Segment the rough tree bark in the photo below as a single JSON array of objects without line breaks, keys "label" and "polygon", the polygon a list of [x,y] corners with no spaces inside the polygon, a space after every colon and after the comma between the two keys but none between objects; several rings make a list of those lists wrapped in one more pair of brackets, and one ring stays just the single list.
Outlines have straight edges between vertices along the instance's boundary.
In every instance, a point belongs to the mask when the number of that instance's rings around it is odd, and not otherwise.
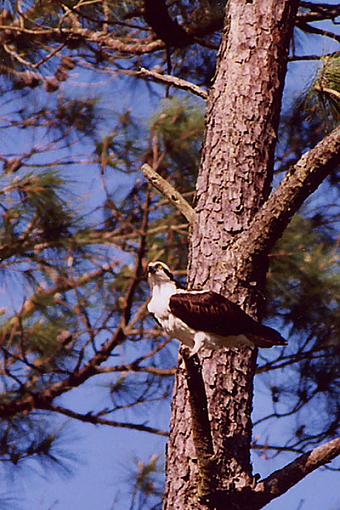
[{"label": "rough tree bark", "polygon": [[[266,252],[262,252],[248,261],[236,248],[236,241],[249,226],[253,217],[268,197],[272,179],[274,152],[288,52],[297,6],[297,1],[255,0],[229,0],[226,15],[215,80],[208,99],[206,132],[197,186],[196,220],[193,227],[189,268],[189,285],[196,288],[205,287],[221,292],[240,304],[251,315],[260,319],[263,305],[261,297],[267,268]],[[199,475],[200,458],[192,438],[192,423],[185,367],[180,367],[177,377],[172,409],[171,430],[167,456],[167,481],[164,510],[210,508],[255,509],[249,498],[253,484],[250,456],[253,379],[256,361],[256,351],[246,348],[204,353],[201,357],[203,378],[205,382],[214,453],[210,460],[210,496],[199,501],[197,495],[206,496],[206,489],[200,494],[202,471]]]}]

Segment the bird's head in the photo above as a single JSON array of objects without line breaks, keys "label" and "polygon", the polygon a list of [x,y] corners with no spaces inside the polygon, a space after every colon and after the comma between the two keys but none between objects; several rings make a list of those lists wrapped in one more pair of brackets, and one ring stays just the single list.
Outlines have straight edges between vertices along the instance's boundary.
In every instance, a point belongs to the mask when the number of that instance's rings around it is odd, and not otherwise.
[{"label": "bird's head", "polygon": [[159,285],[165,284],[171,282],[175,283],[174,277],[169,268],[166,264],[160,261],[153,262],[149,262],[147,270],[148,279],[150,286]]}]

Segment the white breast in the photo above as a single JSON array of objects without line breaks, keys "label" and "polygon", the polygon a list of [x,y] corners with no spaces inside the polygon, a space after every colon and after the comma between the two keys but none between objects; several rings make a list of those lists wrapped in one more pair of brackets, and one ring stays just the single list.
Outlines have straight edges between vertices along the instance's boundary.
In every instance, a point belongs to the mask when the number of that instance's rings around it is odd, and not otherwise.
[{"label": "white breast", "polygon": [[153,287],[152,292],[152,296],[151,300],[148,305],[148,311],[153,314],[158,320],[167,319],[170,313],[169,306],[169,301],[171,296],[176,293],[176,286],[172,283],[164,284],[160,286],[157,285]]},{"label": "white breast", "polygon": [[152,290],[152,298],[148,305],[148,311],[153,314],[160,324],[165,332],[170,336],[178,339],[190,347],[193,347],[194,343],[193,341],[194,331],[189,328],[183,321],[173,315],[170,310],[169,305],[170,297],[178,291],[173,283],[159,286],[155,286]]}]

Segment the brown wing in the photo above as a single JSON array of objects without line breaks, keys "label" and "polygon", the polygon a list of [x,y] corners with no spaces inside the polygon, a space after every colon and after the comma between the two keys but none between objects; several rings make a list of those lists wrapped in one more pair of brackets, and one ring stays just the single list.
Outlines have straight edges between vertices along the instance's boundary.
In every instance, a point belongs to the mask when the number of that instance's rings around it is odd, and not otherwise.
[{"label": "brown wing", "polygon": [[210,291],[199,293],[188,292],[182,293],[178,293],[171,296],[169,305],[172,313],[183,321],[190,327],[196,330],[212,333],[222,336],[248,335],[253,337],[253,341],[257,344],[256,337],[262,338],[265,344],[260,346],[269,346],[275,344],[284,344],[285,341],[278,332],[271,328],[261,325],[249,316],[237,305],[220,294]]}]

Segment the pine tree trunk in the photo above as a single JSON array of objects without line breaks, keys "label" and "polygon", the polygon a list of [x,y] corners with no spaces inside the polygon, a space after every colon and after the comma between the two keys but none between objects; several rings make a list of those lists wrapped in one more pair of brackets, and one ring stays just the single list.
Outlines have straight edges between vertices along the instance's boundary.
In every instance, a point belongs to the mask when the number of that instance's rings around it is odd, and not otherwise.
[{"label": "pine tree trunk", "polygon": [[[189,286],[197,288],[209,288],[222,293],[238,303],[254,317],[260,318],[263,306],[262,297],[267,267],[266,254],[261,254],[248,260],[232,248],[234,241],[248,226],[255,213],[268,197],[272,180],[274,152],[288,52],[297,6],[293,0],[229,0],[227,10],[215,81],[209,96],[207,111],[207,123],[200,170],[197,185],[197,220],[193,228],[189,266]],[[184,510],[207,508],[242,510],[255,508],[247,500],[252,481],[252,468],[250,459],[252,394],[257,351],[246,347],[241,349],[224,349],[217,352],[205,351],[201,357],[203,375],[208,401],[208,409],[213,439],[216,494],[223,494],[222,504],[217,496],[211,504],[198,503],[197,488],[199,484],[196,454],[192,438],[191,415],[185,369],[181,363],[177,375],[172,409],[171,430],[167,456],[167,479],[164,510]]]}]

